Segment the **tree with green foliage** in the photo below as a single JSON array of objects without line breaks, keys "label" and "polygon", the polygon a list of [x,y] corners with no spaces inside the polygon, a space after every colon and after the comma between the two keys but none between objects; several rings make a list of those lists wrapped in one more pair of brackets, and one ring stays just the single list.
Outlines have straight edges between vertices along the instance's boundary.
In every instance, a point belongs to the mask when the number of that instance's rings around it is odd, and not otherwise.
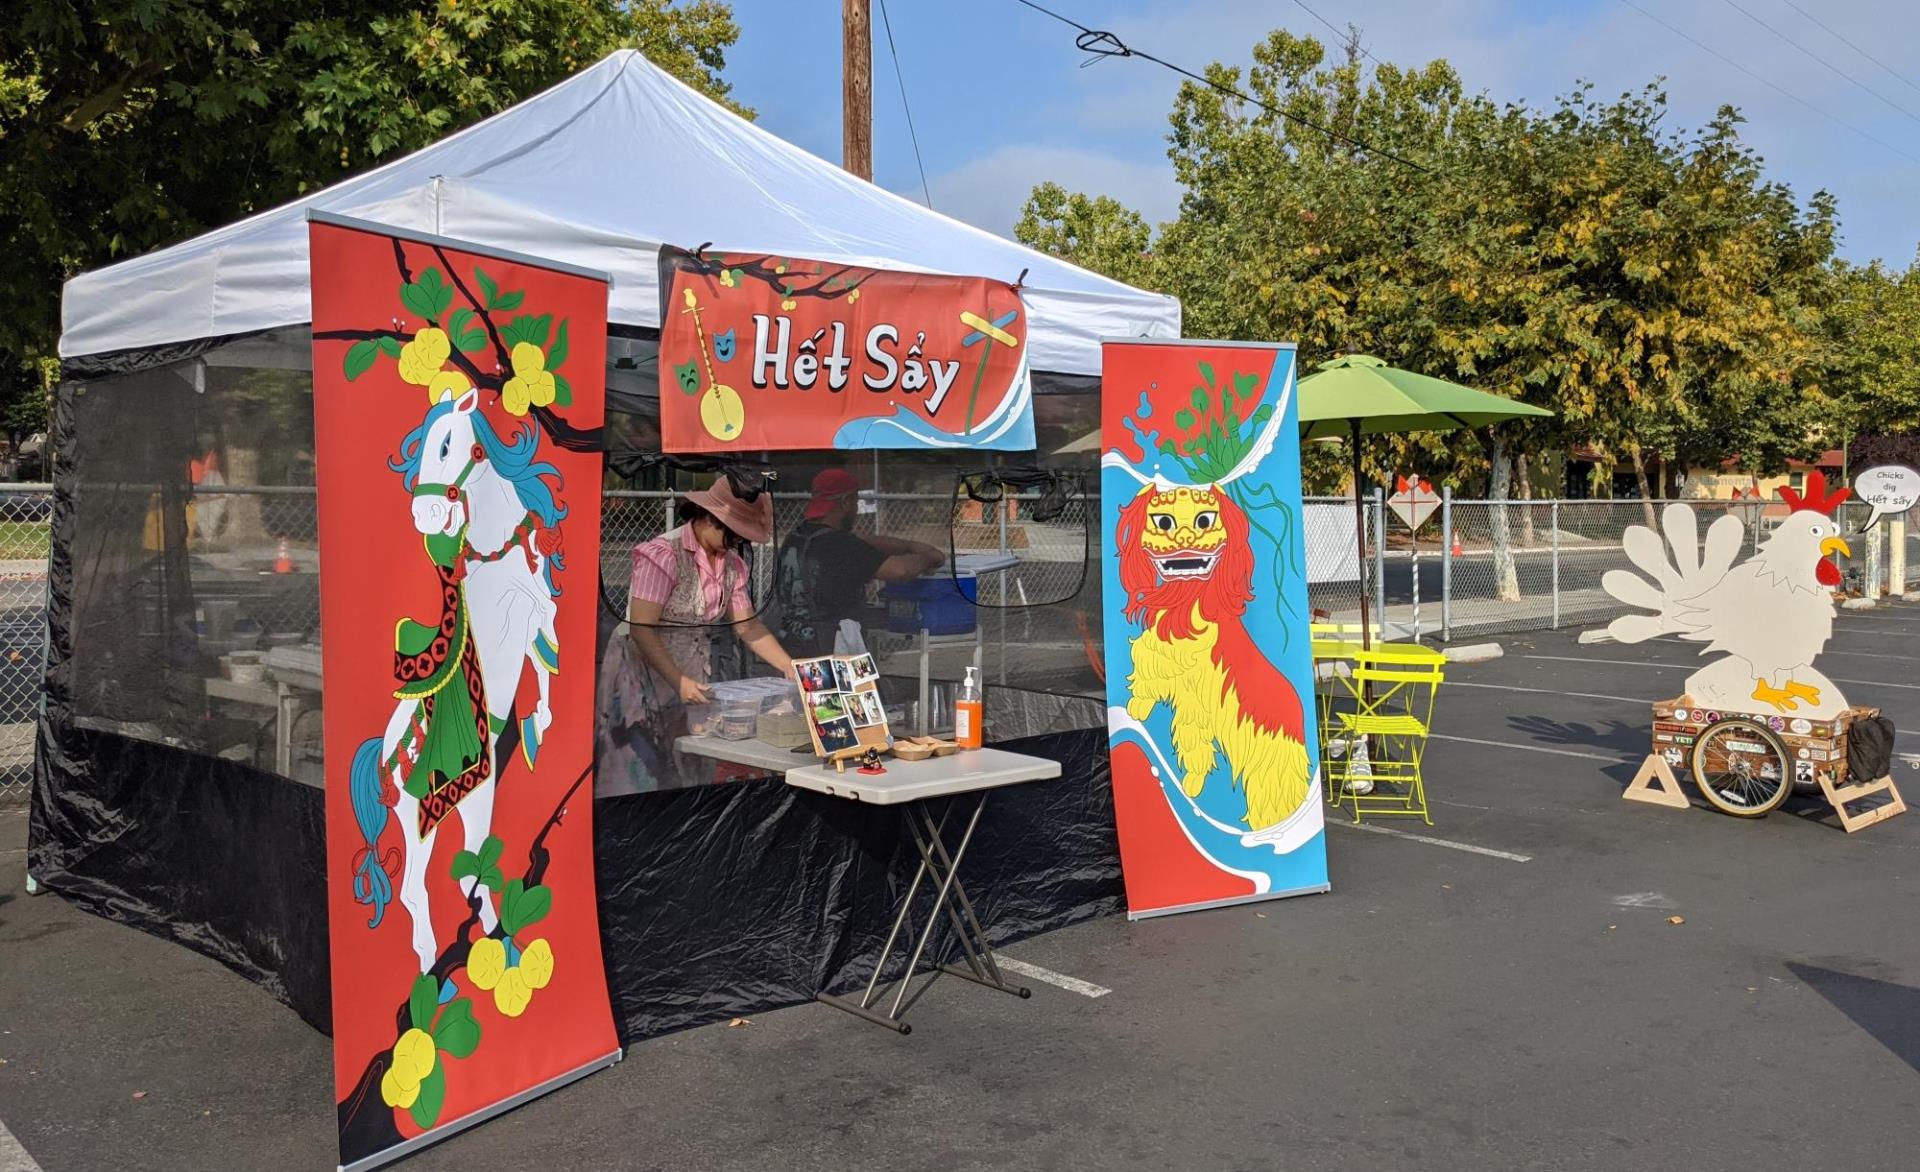
[{"label": "tree with green foliage", "polygon": [[16,0],[0,30],[0,235],[10,242],[0,292],[11,311],[0,318],[0,368],[11,372],[55,353],[61,283],[73,273],[148,251],[278,204],[427,144],[566,78],[617,48],[632,47],[700,91],[727,102],[723,55],[739,36],[729,5],[713,0],[309,0],[267,6],[231,0],[104,0],[79,6],[63,0]]},{"label": "tree with green foliage", "polygon": [[[1648,457],[1716,463],[1730,453],[1764,468],[1810,452],[1826,402],[1821,334],[1833,301],[1834,203],[1822,193],[1803,205],[1763,174],[1759,159],[1738,138],[1739,115],[1727,108],[1694,134],[1669,128],[1659,87],[1601,102],[1582,86],[1545,111],[1471,94],[1443,60],[1414,69],[1364,63],[1354,44],[1332,61],[1318,41],[1277,31],[1255,47],[1250,69],[1211,65],[1208,85],[1184,84],[1172,109],[1169,154],[1184,192],[1179,211],[1141,261],[1126,208],[1047,187],[1037,189],[1019,231],[1025,242],[1180,296],[1189,335],[1297,340],[1304,372],[1326,357],[1355,352],[1553,409],[1555,418],[1483,429],[1476,444],[1457,434],[1429,433],[1368,445],[1368,477],[1379,484],[1389,471],[1421,472],[1456,484],[1483,477],[1489,496],[1506,498],[1516,462],[1549,449],[1588,444],[1645,469]],[[1309,486],[1332,488],[1338,462],[1309,452]],[[1496,548],[1506,547],[1505,509],[1494,516]]]}]

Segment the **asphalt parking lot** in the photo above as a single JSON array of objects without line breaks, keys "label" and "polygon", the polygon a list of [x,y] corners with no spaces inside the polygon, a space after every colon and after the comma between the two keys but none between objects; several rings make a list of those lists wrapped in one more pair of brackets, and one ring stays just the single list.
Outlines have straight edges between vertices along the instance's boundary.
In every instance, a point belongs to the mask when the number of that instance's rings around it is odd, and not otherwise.
[{"label": "asphalt parking lot", "polygon": [[[1920,1126],[1920,810],[1849,837],[1807,802],[1754,822],[1619,801],[1647,746],[1648,701],[1677,693],[1695,648],[1676,643],[1582,646],[1566,631],[1502,638],[1503,659],[1450,670],[1429,765],[1436,827],[1402,821],[1330,828],[1331,894],[1133,923],[1113,917],[1008,947],[1009,956],[1111,991],[1096,997],[1035,981],[1031,1002],[949,981],[915,1010],[915,1033],[902,1038],[818,1005],[639,1043],[617,1067],[414,1158],[407,1168],[858,1169],[1596,1169],[1913,1168]],[[187,950],[22,893],[24,820],[11,812],[0,821],[0,1119],[46,1172],[107,1168],[322,1168],[334,1162],[328,1043],[263,993]],[[1920,605],[1842,613],[1823,668],[1858,703],[1881,706],[1903,731],[1897,751],[1920,755]],[[1920,773],[1901,762],[1895,780],[1920,800]]]}]

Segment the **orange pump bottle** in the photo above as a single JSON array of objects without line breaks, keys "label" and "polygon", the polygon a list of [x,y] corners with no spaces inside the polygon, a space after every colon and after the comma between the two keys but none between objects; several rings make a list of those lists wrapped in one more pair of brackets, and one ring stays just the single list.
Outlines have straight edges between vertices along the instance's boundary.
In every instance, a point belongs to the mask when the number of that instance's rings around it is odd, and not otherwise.
[{"label": "orange pump bottle", "polygon": [[966,676],[955,702],[954,734],[956,743],[963,749],[977,749],[983,745],[983,701],[980,688],[975,679],[973,666],[966,667]]}]

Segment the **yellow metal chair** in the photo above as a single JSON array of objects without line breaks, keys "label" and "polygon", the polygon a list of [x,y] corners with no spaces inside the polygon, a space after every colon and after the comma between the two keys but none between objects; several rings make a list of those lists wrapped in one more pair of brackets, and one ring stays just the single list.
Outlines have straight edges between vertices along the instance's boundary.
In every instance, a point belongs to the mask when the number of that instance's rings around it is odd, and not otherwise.
[{"label": "yellow metal chair", "polygon": [[[1443,654],[1414,644],[1386,645],[1358,653],[1350,683],[1353,711],[1337,713],[1339,731],[1352,744],[1364,742],[1368,750],[1362,762],[1352,750],[1335,760],[1323,757],[1330,801],[1339,806],[1351,803],[1354,821],[1362,821],[1365,814],[1417,816],[1432,826],[1424,783],[1423,761],[1439,687],[1444,679]],[[1369,793],[1357,792],[1356,783],[1368,782]]]}]

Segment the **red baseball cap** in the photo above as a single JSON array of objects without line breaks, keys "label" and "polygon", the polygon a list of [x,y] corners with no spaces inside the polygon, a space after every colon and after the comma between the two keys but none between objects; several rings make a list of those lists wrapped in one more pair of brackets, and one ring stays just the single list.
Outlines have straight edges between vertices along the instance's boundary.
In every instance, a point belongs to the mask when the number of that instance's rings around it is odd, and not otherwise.
[{"label": "red baseball cap", "polygon": [[827,468],[816,474],[811,485],[811,498],[804,512],[805,520],[820,520],[830,513],[842,499],[857,494],[861,488],[861,483],[852,473],[842,468]]}]

